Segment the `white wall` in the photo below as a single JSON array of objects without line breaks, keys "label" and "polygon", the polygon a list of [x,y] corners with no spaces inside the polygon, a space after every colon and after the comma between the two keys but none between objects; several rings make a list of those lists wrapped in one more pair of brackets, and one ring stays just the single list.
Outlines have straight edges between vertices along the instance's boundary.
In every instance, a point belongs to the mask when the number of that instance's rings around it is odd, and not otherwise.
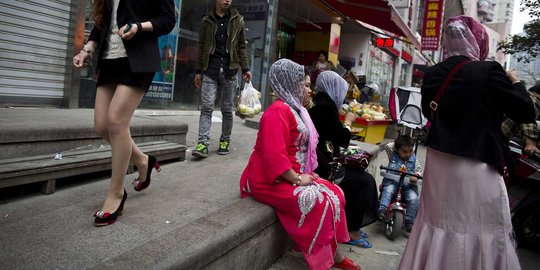
[{"label": "white wall", "polygon": [[[339,57],[350,57],[355,58],[355,66],[351,69],[357,76],[366,74],[367,63],[369,51],[369,44],[371,37],[371,33],[351,33],[341,32],[340,40]],[[362,65],[358,65],[361,61]]]}]

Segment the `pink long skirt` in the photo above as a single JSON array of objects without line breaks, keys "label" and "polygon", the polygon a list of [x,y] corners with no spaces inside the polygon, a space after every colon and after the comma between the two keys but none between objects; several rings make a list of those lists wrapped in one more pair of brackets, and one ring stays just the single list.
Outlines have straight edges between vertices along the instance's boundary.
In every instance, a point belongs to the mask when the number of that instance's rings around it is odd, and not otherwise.
[{"label": "pink long skirt", "polygon": [[510,236],[512,232],[511,219],[506,189],[502,177],[493,167],[474,159],[465,158],[447,154],[428,147],[423,186],[418,214],[398,269],[409,270],[420,269],[455,270],[481,270],[506,269],[513,270],[520,269],[518,258]]}]

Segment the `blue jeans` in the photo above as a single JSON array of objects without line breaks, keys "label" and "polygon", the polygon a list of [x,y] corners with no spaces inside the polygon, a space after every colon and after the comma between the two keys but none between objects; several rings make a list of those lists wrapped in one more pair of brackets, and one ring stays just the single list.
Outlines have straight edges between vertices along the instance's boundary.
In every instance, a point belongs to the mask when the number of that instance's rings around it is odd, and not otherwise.
[{"label": "blue jeans", "polygon": [[[405,223],[413,223],[416,216],[419,204],[419,199],[418,190],[416,185],[412,185],[411,184],[403,182],[403,197],[407,206],[405,217]],[[380,204],[379,208],[379,212],[386,211],[394,195],[397,191],[398,187],[398,182],[391,180],[392,179],[383,178],[382,184],[383,186],[383,190],[381,194]]]},{"label": "blue jeans", "polygon": [[220,141],[230,141],[233,124],[233,108],[236,86],[236,76],[227,79],[222,72],[221,72],[217,81],[203,74],[201,93],[201,111],[199,123],[199,131],[198,142],[201,143],[206,144],[210,138],[210,131],[212,122],[211,120],[217,93],[218,87],[221,92],[221,112],[223,117],[222,130]]}]

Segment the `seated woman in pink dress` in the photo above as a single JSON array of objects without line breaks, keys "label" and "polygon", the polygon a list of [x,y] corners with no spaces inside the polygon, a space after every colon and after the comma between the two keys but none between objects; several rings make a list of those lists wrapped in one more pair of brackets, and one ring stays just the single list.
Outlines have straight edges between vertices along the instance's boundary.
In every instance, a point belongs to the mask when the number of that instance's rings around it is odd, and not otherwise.
[{"label": "seated woman in pink dress", "polygon": [[278,99],[266,109],[260,121],[259,130],[254,150],[240,180],[241,197],[253,196],[255,200],[273,207],[285,229],[294,242],[297,250],[301,252],[310,269],[326,269],[333,267],[344,269],[361,269],[349,259],[340,254],[337,248],[337,243],[350,241],[344,211],[344,196],[342,190],[336,185],[317,176],[313,172],[317,165],[316,147],[318,140],[318,135],[306,109],[302,105],[309,89],[306,85],[303,66],[287,59],[281,59],[274,63],[269,71],[270,85]]}]

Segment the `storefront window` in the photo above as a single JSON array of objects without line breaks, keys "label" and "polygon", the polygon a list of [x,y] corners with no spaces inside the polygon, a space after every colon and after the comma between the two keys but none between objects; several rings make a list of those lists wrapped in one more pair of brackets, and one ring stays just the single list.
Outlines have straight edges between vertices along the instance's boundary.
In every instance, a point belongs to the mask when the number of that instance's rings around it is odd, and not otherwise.
[{"label": "storefront window", "polygon": [[[93,64],[90,64],[81,69],[81,74],[79,96],[79,108],[94,108],[95,100],[96,77]],[[86,0],[86,14],[85,21],[84,38],[86,44],[91,31],[94,25],[94,21],[92,13],[92,0]]]},{"label": "storefront window", "polygon": [[279,29],[277,33],[277,59],[284,58],[293,59],[294,57],[296,37],[295,32],[296,34],[296,26],[294,22],[284,17],[280,17]]},{"label": "storefront window", "polygon": [[[194,87],[194,79],[198,51],[199,31],[202,17],[215,5],[215,1],[185,0],[175,0],[178,24],[170,35],[161,37],[159,42],[161,58],[161,71],[157,72],[153,85],[141,103],[140,108],[147,108],[181,110],[191,110],[199,108],[200,100],[200,91]],[[252,82],[256,89],[261,89],[261,76],[264,42],[264,35],[266,30],[267,0],[235,0],[232,5],[244,16],[246,30],[247,50],[249,65],[252,75]],[[81,71],[81,88],[79,104],[84,108],[90,108],[94,107],[95,91],[95,76],[92,65]],[[92,0],[87,0],[87,15],[85,29],[85,35],[87,38],[93,26],[92,9]],[[240,74],[238,74],[239,88],[243,86]],[[220,92],[215,102],[220,105]]]},{"label": "storefront window", "polygon": [[410,64],[402,60],[403,61],[401,64],[401,69],[399,81],[399,86],[409,86],[407,83],[407,76]]},{"label": "storefront window", "polygon": [[[200,102],[200,90],[195,89],[194,83],[195,69],[197,62],[199,31],[202,17],[215,5],[213,1],[187,0],[182,1],[179,29],[179,35],[176,60],[176,71],[174,87],[173,100],[167,107],[170,109],[178,109],[183,110],[198,109]],[[252,81],[255,88],[260,89],[260,79],[263,54],[264,40],[264,36],[266,25],[266,15],[267,5],[266,1],[248,0],[238,0],[233,2],[233,8],[235,8],[244,16],[246,36],[246,48],[248,57],[249,67],[253,76]],[[243,86],[240,74],[237,77],[239,89]],[[216,99],[216,106],[220,104],[220,92]]]},{"label": "storefront window", "polygon": [[368,65],[367,74],[367,79],[366,77],[367,84],[373,83],[377,84],[378,88],[378,92],[372,100],[372,102],[377,102],[387,108],[388,97],[390,90],[392,86],[393,66],[394,61],[392,57],[387,53],[373,46],[370,46],[370,60]]}]

